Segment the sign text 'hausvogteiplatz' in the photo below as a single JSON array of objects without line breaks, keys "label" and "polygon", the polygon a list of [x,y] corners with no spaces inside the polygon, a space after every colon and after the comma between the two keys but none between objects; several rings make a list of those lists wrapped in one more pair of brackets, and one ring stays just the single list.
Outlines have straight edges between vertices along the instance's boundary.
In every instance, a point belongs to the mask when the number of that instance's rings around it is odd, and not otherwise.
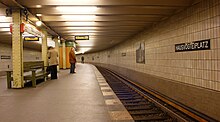
[{"label": "sign text 'hausvogteiplatz'", "polygon": [[206,40],[196,41],[188,43],[175,44],[175,52],[189,51],[204,50],[209,50],[210,48],[210,39]]}]

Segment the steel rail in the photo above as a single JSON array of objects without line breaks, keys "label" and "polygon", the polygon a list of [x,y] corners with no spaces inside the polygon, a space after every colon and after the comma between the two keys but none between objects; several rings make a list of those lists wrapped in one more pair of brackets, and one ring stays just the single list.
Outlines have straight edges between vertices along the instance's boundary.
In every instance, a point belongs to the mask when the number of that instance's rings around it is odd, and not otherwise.
[{"label": "steel rail", "polygon": [[[163,110],[169,113],[170,113],[171,116],[176,118],[179,120],[177,121],[182,121],[187,122],[188,120],[169,109],[167,106],[168,105],[172,106],[173,107],[186,115],[196,120],[197,121],[202,122],[215,121],[217,122],[217,120],[215,120],[207,116],[202,114],[202,113],[195,112],[194,110],[190,110],[190,108],[187,108],[183,107],[180,105],[179,104],[167,99],[161,95],[160,95],[157,93],[153,92],[153,91],[146,88],[120,75],[119,75],[115,72],[109,69],[104,69],[116,77],[120,79],[121,79],[121,81],[140,94],[144,97],[151,100],[152,101],[159,107]],[[167,105],[165,105],[162,104],[153,98],[147,95],[146,95],[145,91],[146,92],[156,98],[166,103]],[[191,112],[192,111],[194,112]]]}]

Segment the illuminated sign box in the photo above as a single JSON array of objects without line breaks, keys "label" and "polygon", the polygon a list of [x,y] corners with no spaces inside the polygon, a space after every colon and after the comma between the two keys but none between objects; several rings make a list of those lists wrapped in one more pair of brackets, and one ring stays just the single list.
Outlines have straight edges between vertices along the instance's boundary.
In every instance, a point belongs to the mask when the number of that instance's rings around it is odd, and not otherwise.
[{"label": "illuminated sign box", "polygon": [[30,36],[28,37],[24,37],[24,41],[39,41],[39,37],[34,36]]},{"label": "illuminated sign box", "polygon": [[89,35],[76,35],[75,38],[75,40],[89,40]]}]

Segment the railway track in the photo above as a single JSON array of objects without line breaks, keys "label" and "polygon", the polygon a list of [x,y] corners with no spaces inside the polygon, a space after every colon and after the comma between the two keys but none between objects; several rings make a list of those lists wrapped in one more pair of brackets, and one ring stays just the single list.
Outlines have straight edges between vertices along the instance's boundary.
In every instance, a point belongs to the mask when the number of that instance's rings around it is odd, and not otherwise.
[{"label": "railway track", "polygon": [[136,122],[144,122],[148,121],[155,122],[197,122],[201,121],[204,122],[213,121],[217,121],[204,115],[202,115],[203,117],[193,113],[194,112],[186,111],[186,110],[182,108],[180,108],[184,110],[182,111],[181,110],[176,108],[160,99],[160,96],[159,99],[157,94],[155,97],[155,94],[150,93],[143,89],[128,81],[122,77],[106,69],[99,67],[97,67],[98,69],[102,74],[103,75],[110,86],[115,93]]}]

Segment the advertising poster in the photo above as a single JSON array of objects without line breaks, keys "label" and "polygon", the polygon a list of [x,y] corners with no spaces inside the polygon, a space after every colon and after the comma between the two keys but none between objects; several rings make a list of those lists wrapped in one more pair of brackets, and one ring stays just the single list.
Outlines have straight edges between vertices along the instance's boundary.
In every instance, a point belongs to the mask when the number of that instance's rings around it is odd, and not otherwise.
[{"label": "advertising poster", "polygon": [[136,63],[141,63],[145,64],[145,46],[144,42],[141,42],[137,44],[136,55]]}]

